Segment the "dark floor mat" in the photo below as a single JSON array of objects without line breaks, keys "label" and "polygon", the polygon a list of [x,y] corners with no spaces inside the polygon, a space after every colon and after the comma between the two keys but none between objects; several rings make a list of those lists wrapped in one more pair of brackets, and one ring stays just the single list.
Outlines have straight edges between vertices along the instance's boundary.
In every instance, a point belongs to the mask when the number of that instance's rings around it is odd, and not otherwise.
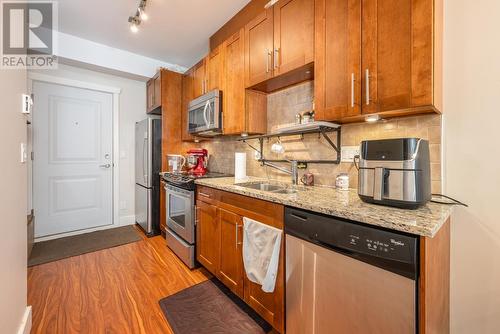
[{"label": "dark floor mat", "polygon": [[70,257],[100,250],[117,246],[134,242],[141,240],[139,233],[133,225],[104,230],[57,239],[35,243],[30,257],[28,261],[28,267],[55,261]]},{"label": "dark floor mat", "polygon": [[215,278],[213,279],[193,286],[163,299],[159,303],[162,310],[175,334],[238,334],[267,333],[273,328],[239,298]]}]

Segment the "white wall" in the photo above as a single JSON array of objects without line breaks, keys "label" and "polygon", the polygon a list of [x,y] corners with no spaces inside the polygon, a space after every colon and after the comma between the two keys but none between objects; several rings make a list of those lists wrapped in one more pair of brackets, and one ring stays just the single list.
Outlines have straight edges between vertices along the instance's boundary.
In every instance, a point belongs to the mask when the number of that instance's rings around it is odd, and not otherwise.
[{"label": "white wall", "polygon": [[135,181],[135,122],[143,119],[147,117],[145,112],[146,106],[146,93],[145,82],[138,81],[113,75],[101,73],[85,69],[59,64],[58,70],[38,70],[32,72],[42,73],[48,75],[97,84],[121,89],[120,100],[119,128],[120,152],[120,156],[115,157],[115,161],[119,161],[119,180],[120,224],[128,224],[134,223]]},{"label": "white wall", "polygon": [[21,70],[0,70],[0,139],[0,152],[2,159],[0,167],[0,175],[2,191],[0,193],[0,232],[0,293],[0,333],[17,333],[25,313],[27,300],[27,219],[26,210],[27,186],[27,173],[26,164],[20,164],[20,146],[22,142],[26,143],[26,117],[21,114],[21,95],[27,91],[26,72]]},{"label": "white wall", "polygon": [[499,145],[500,123],[500,45],[498,37],[500,30],[500,0],[445,0],[444,65],[444,128],[445,192],[469,204],[469,209],[457,209],[452,219],[451,306],[451,319],[452,333],[498,333],[500,329],[500,153]]}]

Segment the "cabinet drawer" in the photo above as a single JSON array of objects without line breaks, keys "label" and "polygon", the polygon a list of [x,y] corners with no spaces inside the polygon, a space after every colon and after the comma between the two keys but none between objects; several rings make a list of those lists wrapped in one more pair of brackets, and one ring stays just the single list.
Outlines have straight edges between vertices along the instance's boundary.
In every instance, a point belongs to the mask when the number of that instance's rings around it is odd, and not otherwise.
[{"label": "cabinet drawer", "polygon": [[218,190],[212,188],[200,186],[198,186],[197,189],[196,196],[196,200],[199,201],[205,202],[211,204],[217,204],[218,201],[220,197],[219,192]]}]

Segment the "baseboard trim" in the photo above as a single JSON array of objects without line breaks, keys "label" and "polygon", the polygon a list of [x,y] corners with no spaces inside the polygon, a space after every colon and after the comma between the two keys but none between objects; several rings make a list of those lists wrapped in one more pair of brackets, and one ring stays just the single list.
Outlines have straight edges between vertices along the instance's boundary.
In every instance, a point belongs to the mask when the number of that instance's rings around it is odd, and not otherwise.
[{"label": "baseboard trim", "polygon": [[135,224],[135,215],[131,215],[127,216],[121,216],[119,219],[119,224],[120,226],[131,225]]},{"label": "baseboard trim", "polygon": [[21,323],[18,332],[18,334],[28,334],[31,332],[32,324],[32,306],[27,306]]}]

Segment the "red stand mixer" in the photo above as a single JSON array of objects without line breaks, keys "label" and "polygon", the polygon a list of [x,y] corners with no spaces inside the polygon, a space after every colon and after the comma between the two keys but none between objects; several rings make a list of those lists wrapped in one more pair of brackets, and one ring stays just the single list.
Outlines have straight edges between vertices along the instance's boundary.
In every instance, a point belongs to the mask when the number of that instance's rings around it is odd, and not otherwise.
[{"label": "red stand mixer", "polygon": [[208,161],[208,151],[205,149],[190,149],[187,153],[187,157],[188,173],[197,176],[202,176],[207,173]]}]

